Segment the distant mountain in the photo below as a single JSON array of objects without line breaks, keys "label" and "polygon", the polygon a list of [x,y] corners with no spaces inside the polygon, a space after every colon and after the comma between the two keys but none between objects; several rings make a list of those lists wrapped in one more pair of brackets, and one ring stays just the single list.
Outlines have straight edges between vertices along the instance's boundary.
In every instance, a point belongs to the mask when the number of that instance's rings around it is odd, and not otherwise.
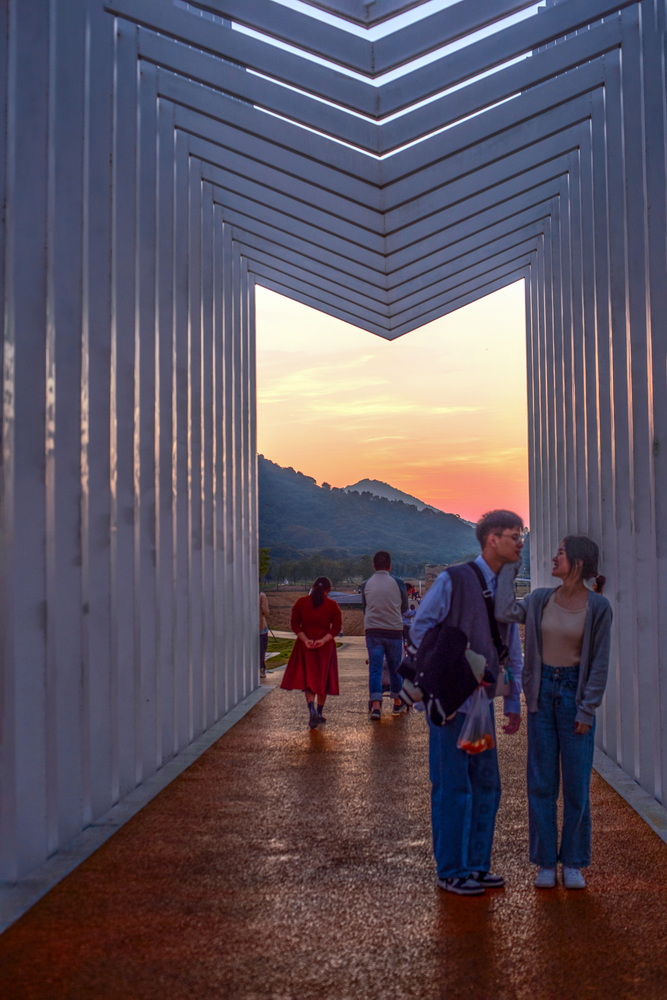
[{"label": "distant mountain", "polygon": [[[415,503],[376,495],[372,490],[349,492],[350,488],[318,487],[314,479],[290,468],[284,468],[259,455],[258,460],[259,494],[259,526],[260,546],[271,549],[272,558],[293,558],[314,553],[326,553],[329,558],[372,554],[379,549],[389,549],[397,566],[401,564],[450,563],[479,553],[472,526],[457,515],[441,512],[428,506],[420,510]],[[398,497],[407,496],[396,490]]]},{"label": "distant mountain", "polygon": [[380,481],[369,479],[364,479],[356,483],[345,487],[344,488],[346,492],[369,492],[376,496],[383,497],[389,500],[400,500],[404,503],[416,506],[419,510],[427,508],[437,513],[443,512],[439,508],[432,506],[417,498],[385,483]]}]

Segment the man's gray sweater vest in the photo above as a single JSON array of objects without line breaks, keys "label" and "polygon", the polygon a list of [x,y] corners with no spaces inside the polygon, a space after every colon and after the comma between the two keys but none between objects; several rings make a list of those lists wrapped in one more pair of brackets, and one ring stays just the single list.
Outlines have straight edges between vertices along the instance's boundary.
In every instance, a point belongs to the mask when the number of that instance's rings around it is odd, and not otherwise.
[{"label": "man's gray sweater vest", "polygon": [[[499,672],[499,661],[490,630],[487,607],[484,599],[480,582],[473,570],[467,564],[457,564],[446,568],[452,582],[452,589],[450,609],[445,620],[446,624],[461,628],[467,637],[472,650],[483,655],[492,673],[496,679]],[[502,642],[507,644],[508,640],[509,625],[499,623],[499,631]],[[493,692],[488,690],[489,697],[493,697]]]}]

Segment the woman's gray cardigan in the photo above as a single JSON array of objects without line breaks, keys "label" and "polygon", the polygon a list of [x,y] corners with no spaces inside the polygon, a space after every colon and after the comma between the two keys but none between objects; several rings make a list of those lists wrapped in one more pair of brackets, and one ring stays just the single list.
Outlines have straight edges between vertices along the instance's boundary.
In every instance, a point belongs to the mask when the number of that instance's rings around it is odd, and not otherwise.
[{"label": "woman's gray cardigan", "polygon": [[[504,565],[499,574],[495,599],[495,612],[498,620],[504,622],[526,622],[522,684],[529,712],[537,712],[538,700],[541,679],[542,649],[541,621],[544,608],[555,588],[538,588],[520,600],[516,599],[514,582],[519,570],[519,562]],[[588,597],[588,608],[584,631],[576,698],[577,708],[576,721],[588,725],[592,724],[596,710],[599,706],[606,686],[610,647],[612,612],[609,602],[601,595],[590,590]]]}]

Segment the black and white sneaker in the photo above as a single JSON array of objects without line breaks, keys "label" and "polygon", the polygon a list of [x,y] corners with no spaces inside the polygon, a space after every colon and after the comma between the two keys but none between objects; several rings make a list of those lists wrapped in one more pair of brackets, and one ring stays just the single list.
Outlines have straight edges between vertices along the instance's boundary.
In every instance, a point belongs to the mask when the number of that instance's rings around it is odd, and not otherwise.
[{"label": "black and white sneaker", "polygon": [[465,896],[476,896],[484,894],[484,888],[482,884],[468,876],[457,877],[438,879],[438,887],[446,891]]},{"label": "black and white sneaker", "polygon": [[505,881],[502,876],[488,872],[471,872],[469,877],[485,888],[499,888],[504,887]]}]

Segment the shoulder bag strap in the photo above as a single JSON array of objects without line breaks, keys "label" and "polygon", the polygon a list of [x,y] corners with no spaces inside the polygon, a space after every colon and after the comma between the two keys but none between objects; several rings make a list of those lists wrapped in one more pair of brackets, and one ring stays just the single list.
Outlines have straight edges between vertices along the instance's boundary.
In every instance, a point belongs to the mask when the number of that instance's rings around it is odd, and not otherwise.
[{"label": "shoulder bag strap", "polygon": [[476,562],[471,561],[466,564],[473,570],[479,581],[482,589],[482,594],[486,605],[492,639],[498,655],[500,664],[502,667],[507,660],[509,653],[508,647],[502,642],[500,635],[497,621],[495,617],[493,596],[491,591],[488,589],[484,575]]}]

